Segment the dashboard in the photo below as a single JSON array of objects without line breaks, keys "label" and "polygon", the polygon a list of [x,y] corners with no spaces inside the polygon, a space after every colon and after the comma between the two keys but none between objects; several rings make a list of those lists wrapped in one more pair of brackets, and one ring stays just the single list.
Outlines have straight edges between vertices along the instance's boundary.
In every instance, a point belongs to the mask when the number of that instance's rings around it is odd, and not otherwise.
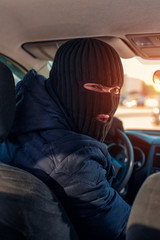
[{"label": "dashboard", "polygon": [[147,177],[152,174],[160,171],[160,133],[159,131],[137,130],[126,130],[125,132],[132,144],[134,152],[134,167],[132,175],[128,183],[128,191],[126,196],[125,199],[128,203],[132,204],[133,201],[139,189]]}]

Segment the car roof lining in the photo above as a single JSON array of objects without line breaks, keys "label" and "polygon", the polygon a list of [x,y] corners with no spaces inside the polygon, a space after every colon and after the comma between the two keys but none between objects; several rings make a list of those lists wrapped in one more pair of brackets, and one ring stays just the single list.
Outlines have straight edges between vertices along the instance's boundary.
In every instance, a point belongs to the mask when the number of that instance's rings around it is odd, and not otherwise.
[{"label": "car roof lining", "polygon": [[[16,0],[12,1],[8,0],[0,0],[0,17],[3,27],[1,27],[0,52],[5,55],[12,58],[14,55],[14,60],[20,63],[28,69],[34,67],[36,70],[40,68],[45,64],[46,60],[41,60],[50,58],[50,55],[54,56],[56,49],[53,44],[54,50],[48,57],[40,52],[36,46],[37,42],[61,41],[76,38],[90,37],[105,38],[109,39],[109,43],[118,51],[121,57],[128,58],[135,56],[144,56],[135,47],[134,45],[127,36],[129,35],[146,34],[160,34],[160,16],[159,12],[160,6],[160,1],[158,0],[151,1],[147,0],[132,0],[134,1],[122,0],[115,1],[111,0],[91,0],[93,1],[87,0],[44,0],[26,0],[28,1]],[[147,54],[154,55],[157,53],[156,48],[147,50]],[[24,48],[25,44],[31,44],[28,51],[26,47],[24,52]],[[160,59],[160,53],[156,55],[156,59]],[[48,42],[46,47],[49,48]],[[34,54],[37,58],[33,57]]]}]

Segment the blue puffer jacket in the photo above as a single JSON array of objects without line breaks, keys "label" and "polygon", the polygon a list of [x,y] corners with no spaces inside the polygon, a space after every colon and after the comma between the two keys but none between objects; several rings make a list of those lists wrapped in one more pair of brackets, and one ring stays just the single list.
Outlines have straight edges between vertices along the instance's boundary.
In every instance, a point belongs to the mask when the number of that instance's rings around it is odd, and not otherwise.
[{"label": "blue puffer jacket", "polygon": [[74,131],[74,125],[65,112],[50,86],[50,80],[36,74],[32,69],[17,86],[17,106],[15,122],[11,133],[7,141],[1,145],[0,152],[2,161],[24,169],[32,173],[44,181],[56,194],[61,201],[82,239],[96,239],[100,240],[105,239],[124,239],[124,231],[130,211],[130,207],[117,193],[111,186],[113,175],[113,170],[111,160],[105,145],[88,136],[79,134]]}]

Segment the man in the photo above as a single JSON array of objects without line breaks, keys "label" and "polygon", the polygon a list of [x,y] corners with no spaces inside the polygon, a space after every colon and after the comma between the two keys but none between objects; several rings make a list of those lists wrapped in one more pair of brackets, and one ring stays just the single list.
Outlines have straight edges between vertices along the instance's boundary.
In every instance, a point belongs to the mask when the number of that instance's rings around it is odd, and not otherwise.
[{"label": "man", "polygon": [[114,173],[110,156],[103,141],[104,141],[111,125],[113,116],[118,106],[120,93],[120,90],[123,84],[123,70],[120,58],[115,50],[107,44],[98,39],[77,39],[69,41],[62,45],[58,50],[55,57],[53,66],[51,70],[49,79],[45,80],[42,76],[37,75],[35,71],[30,71],[18,85],[16,94],[17,102],[15,122],[9,137],[2,149],[1,155],[3,159],[12,165],[22,168],[34,174],[46,183],[58,197],[62,203],[75,227],[81,239],[125,239],[125,227],[129,216],[130,208],[128,205],[111,186]]}]

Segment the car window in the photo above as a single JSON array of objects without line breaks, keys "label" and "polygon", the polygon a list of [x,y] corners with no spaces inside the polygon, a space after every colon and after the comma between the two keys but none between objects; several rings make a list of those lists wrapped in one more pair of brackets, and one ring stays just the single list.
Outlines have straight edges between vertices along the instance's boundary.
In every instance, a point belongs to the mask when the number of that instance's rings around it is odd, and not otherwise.
[{"label": "car window", "polygon": [[143,63],[140,58],[135,57],[130,59],[122,59],[122,62],[124,70],[124,84],[121,90],[121,95],[119,105],[115,115],[123,121],[124,127],[126,129],[137,129],[160,130],[160,84],[154,84],[152,79],[153,75],[156,70],[160,69],[160,65],[156,64],[152,64]]},{"label": "car window", "polygon": [[27,71],[20,65],[14,61],[7,57],[2,55],[0,55],[0,61],[7,65],[10,69],[12,72],[14,76],[15,84],[22,79],[23,79],[24,76]]}]

